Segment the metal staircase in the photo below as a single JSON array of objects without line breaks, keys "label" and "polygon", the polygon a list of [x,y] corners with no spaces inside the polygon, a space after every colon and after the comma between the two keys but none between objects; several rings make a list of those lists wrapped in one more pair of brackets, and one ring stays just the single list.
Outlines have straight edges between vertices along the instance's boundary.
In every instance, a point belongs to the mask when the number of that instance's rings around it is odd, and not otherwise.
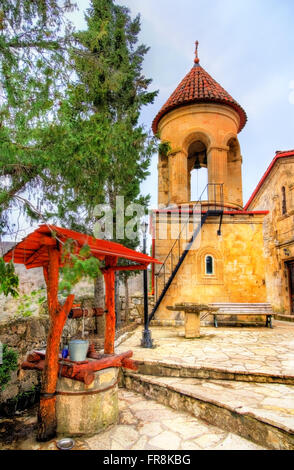
[{"label": "metal staircase", "polygon": [[[202,193],[198,201],[193,206],[193,221],[193,236],[188,241],[188,230],[191,223],[190,214],[182,227],[178,236],[163,263],[159,271],[155,275],[155,305],[149,317],[149,323],[153,318],[158,308],[186,257],[208,217],[212,216],[216,216],[220,217],[219,228],[217,232],[221,236],[221,227],[224,208],[223,195],[223,184],[219,184],[209,183]],[[203,197],[207,194],[207,200],[203,202]],[[181,248],[185,244],[184,250]]]}]

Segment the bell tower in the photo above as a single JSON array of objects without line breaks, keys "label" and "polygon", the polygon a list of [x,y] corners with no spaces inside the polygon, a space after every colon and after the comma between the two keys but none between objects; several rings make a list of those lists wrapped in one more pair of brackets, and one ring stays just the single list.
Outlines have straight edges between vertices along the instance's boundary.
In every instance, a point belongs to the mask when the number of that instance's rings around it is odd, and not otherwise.
[{"label": "bell tower", "polygon": [[[245,126],[247,119],[244,109],[200,66],[197,41],[193,67],[175,90],[156,116],[152,126],[154,133],[159,134],[161,141],[158,163],[158,209],[153,211],[152,220],[153,242],[153,255],[163,263],[154,269],[152,280],[155,302],[151,317],[159,321],[182,322],[181,312],[177,312],[176,305],[184,302],[223,305],[243,305],[266,302],[265,263],[263,248],[263,221],[267,211],[248,211],[243,208],[242,185],[242,162],[238,134]],[[191,191],[191,176],[194,185],[194,174],[200,170],[206,174],[208,183],[206,192],[201,198],[201,204],[196,204],[203,190],[199,186],[197,200],[191,201],[196,191]]]},{"label": "bell tower", "polygon": [[208,203],[213,203],[221,197],[217,192],[222,188],[224,206],[231,209],[243,209],[242,184],[242,160],[238,138],[238,134],[245,126],[247,119],[245,111],[200,65],[198,54],[198,41],[197,41],[193,68],[188,73],[161,109],[155,118],[152,126],[154,133],[159,133],[162,143],[168,143],[162,148],[169,148],[168,152],[159,154],[158,169],[158,206],[166,207],[178,204],[191,204],[191,173],[193,169],[207,168],[208,178]]}]

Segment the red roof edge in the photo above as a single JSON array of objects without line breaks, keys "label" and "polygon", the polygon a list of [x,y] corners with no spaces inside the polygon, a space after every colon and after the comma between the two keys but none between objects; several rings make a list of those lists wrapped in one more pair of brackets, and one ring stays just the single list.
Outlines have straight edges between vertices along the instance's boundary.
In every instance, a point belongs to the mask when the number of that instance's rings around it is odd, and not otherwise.
[{"label": "red roof edge", "polygon": [[[160,261],[147,255],[124,246],[118,243],[102,239],[97,239],[89,235],[56,226],[43,224],[24,238],[5,254],[3,258],[6,263],[13,259],[16,264],[24,264],[29,269],[35,267],[45,266],[48,261],[48,251],[42,251],[44,239],[51,235],[54,231],[58,236],[57,240],[62,241],[70,238],[76,241],[78,250],[87,243],[89,245],[92,255],[102,260],[106,256],[111,256],[117,258],[127,259],[138,263],[147,265],[151,263],[162,264]],[[37,255],[33,262],[31,258]],[[133,268],[136,269],[136,264]]]},{"label": "red roof edge", "polygon": [[290,150],[286,151],[277,151],[275,156],[274,158],[256,187],[250,198],[244,207],[244,210],[248,210],[248,208],[253,201],[256,196],[267,178],[271,172],[276,162],[281,158],[294,156],[294,150]]}]

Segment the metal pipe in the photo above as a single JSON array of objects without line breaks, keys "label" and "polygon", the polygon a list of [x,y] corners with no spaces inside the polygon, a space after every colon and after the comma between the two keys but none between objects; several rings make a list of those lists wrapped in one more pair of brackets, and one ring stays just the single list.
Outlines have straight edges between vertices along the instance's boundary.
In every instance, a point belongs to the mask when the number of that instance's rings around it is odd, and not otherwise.
[{"label": "metal pipe", "polygon": [[[143,272],[143,282],[144,304],[144,328],[142,336],[141,347],[146,348],[152,348],[153,346],[151,335],[149,328],[148,304],[148,276],[147,267]],[[146,254],[146,244],[147,228],[148,226],[147,222],[143,224],[143,253]]]}]

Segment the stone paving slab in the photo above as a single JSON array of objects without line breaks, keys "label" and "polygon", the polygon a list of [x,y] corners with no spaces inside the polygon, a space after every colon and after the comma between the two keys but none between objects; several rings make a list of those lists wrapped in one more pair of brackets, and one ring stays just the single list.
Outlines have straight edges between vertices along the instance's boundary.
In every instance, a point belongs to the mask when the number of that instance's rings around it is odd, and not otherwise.
[{"label": "stone paving slab", "polygon": [[143,380],[148,380],[154,383],[161,384],[181,393],[183,393],[200,400],[206,401],[239,413],[240,414],[247,414],[259,420],[277,427],[285,431],[294,435],[294,387],[278,384],[269,384],[247,383],[232,381],[213,380],[207,381],[199,379],[189,379],[166,377],[143,376],[139,375]]},{"label": "stone paving slab", "polygon": [[[123,389],[119,390],[120,403],[120,416],[118,425],[111,426],[108,430],[93,436],[76,439],[76,450],[192,450],[261,450],[266,448],[253,443],[230,432],[224,431],[217,427],[206,423],[187,413],[174,410],[153,400],[147,399],[136,393]],[[37,443],[33,434],[30,438],[12,443],[8,445],[2,444],[0,439],[0,450],[12,449],[21,450],[56,450],[56,439],[46,443]],[[36,416],[29,418],[31,425]]]},{"label": "stone paving slab", "polygon": [[235,328],[223,327],[217,328],[201,327],[201,337],[197,339],[185,339],[183,327],[151,327],[152,337],[156,347],[152,349],[144,349],[140,347],[142,332],[142,327],[138,328],[133,335],[117,348],[117,352],[122,352],[131,349],[134,353],[134,359],[142,361],[155,361],[186,366],[209,367],[229,370],[227,371],[275,375],[279,375],[294,378],[294,324],[274,321],[274,328],[270,329],[254,327]]}]

